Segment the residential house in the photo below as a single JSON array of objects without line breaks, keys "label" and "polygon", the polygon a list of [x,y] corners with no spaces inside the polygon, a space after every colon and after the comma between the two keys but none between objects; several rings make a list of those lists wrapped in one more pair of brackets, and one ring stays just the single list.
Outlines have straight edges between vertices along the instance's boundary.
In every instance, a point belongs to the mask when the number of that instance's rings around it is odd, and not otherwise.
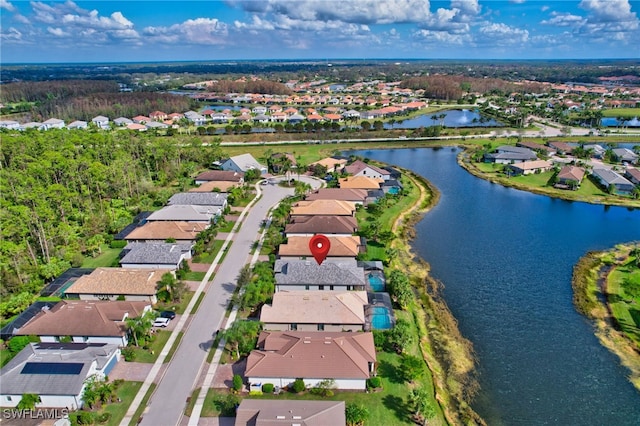
[{"label": "residential house", "polygon": [[273,295],[272,303],[263,305],[261,309],[260,320],[264,325],[263,330],[286,331],[363,331],[365,324],[365,307],[368,303],[366,291],[278,291]]},{"label": "residential house", "polygon": [[548,146],[555,150],[558,154],[567,155],[571,155],[573,151],[574,147],[565,142],[557,141],[558,142],[551,141],[549,143],[548,141]]},{"label": "residential house", "polygon": [[606,151],[607,150],[600,145],[598,144],[586,144],[582,146],[585,151],[591,151],[592,153],[592,157],[596,158],[601,159],[603,158]]},{"label": "residential house", "polygon": [[336,172],[342,169],[346,165],[348,161],[347,159],[331,157],[328,157],[312,163],[308,166],[311,168],[316,165],[318,165],[326,167],[328,173]]},{"label": "residential house", "polygon": [[396,194],[400,192],[403,188],[403,187],[399,180],[393,179],[388,179],[390,180],[385,180],[383,183],[382,189],[384,193],[385,194],[389,193],[390,194]]},{"label": "residential house", "polygon": [[222,170],[232,171],[239,172],[247,172],[248,170],[255,169],[259,170],[261,174],[267,174],[267,167],[259,163],[252,155],[247,153],[232,157],[223,162],[221,166]]},{"label": "residential house", "polygon": [[291,216],[313,216],[317,215],[340,216],[355,216],[356,208],[356,204],[352,202],[339,200],[327,199],[318,199],[320,200],[304,201],[300,201],[292,205],[291,210]]},{"label": "residential house", "polygon": [[556,151],[553,147],[544,145],[531,141],[520,141],[516,143],[516,146],[521,147],[527,148],[535,152],[544,152],[548,156],[555,155]]},{"label": "residential house", "polygon": [[153,121],[149,121],[151,122],[148,122],[144,125],[148,128],[146,129],[166,129],[170,126],[168,124],[161,122]]},{"label": "residential house", "polygon": [[210,223],[198,222],[174,221],[155,221],[153,222],[147,222],[142,225],[137,227],[127,234],[124,239],[130,242],[162,242],[171,239],[178,243],[194,243],[199,233],[210,227]]},{"label": "residential house", "polygon": [[390,172],[374,165],[368,164],[360,160],[357,160],[351,164],[344,167],[342,171],[344,174],[348,174],[354,176],[362,176],[377,179],[387,180],[390,179]]},{"label": "residential house", "polygon": [[[361,237],[357,236],[338,237],[328,236],[331,245],[326,259],[337,258],[354,258],[360,253],[364,252],[365,248]],[[287,243],[280,244],[278,251],[280,258],[308,258],[312,260],[313,256],[309,247],[309,242],[311,237],[300,237],[294,236],[287,239]]]},{"label": "residential house", "polygon": [[155,111],[151,113],[150,112],[149,117],[150,119],[156,121],[163,121],[167,119],[168,117],[169,116],[165,113],[161,111]]},{"label": "residential house", "polygon": [[50,118],[42,123],[43,127],[44,125],[44,130],[55,129],[61,129],[65,128],[65,124],[64,120],[62,120],[55,118]]},{"label": "residential house", "polygon": [[532,161],[527,161],[511,164],[509,164],[505,167],[514,175],[525,175],[544,172],[551,170],[553,165],[550,161],[544,160],[536,160]]},{"label": "residential house", "polygon": [[337,185],[341,188],[362,189],[368,190],[375,189],[381,189],[382,183],[385,182],[381,179],[373,178],[362,176],[358,176],[354,177],[350,177],[340,178]]},{"label": "residential house", "polygon": [[72,122],[66,127],[69,129],[85,129],[88,127],[88,123],[85,121],[83,121],[77,120]]},{"label": "residential house", "polygon": [[133,123],[140,124],[145,124],[151,121],[151,118],[146,116],[140,115],[139,115],[132,118]]},{"label": "residential house", "polygon": [[631,194],[634,188],[634,184],[616,172],[612,170],[604,168],[594,168],[591,174],[605,189],[613,193],[621,195],[627,195]]},{"label": "residential house", "polygon": [[0,120],[0,128],[2,128],[12,130],[19,130],[21,127],[20,123],[16,121],[10,120]]},{"label": "residential house", "polygon": [[624,177],[636,185],[640,185],[640,170],[636,168],[631,167],[627,167],[627,168],[625,172]]},{"label": "residential house", "polygon": [[171,270],[114,268],[101,267],[95,269],[92,273],[81,277],[72,284],[64,293],[68,296],[76,296],[83,300],[115,300],[122,299],[130,301],[147,301],[153,304],[157,303],[156,292],[156,287],[162,276]]},{"label": "residential house", "polygon": [[345,401],[298,400],[262,399],[243,399],[236,410],[235,426],[265,426],[318,425],[345,426],[346,422]]},{"label": "residential house", "polygon": [[31,335],[38,336],[41,342],[56,343],[68,338],[74,343],[99,343],[112,344],[123,347],[128,345],[128,335],[126,325],[126,319],[139,317],[150,311],[152,307],[148,301],[99,301],[77,300],[64,300],[59,302],[52,309],[44,309],[23,326],[16,331],[14,335]]},{"label": "residential house", "polygon": [[228,194],[213,192],[199,193],[188,192],[184,193],[175,193],[168,201],[168,206],[177,205],[185,205],[211,207],[211,211],[217,211],[216,215],[220,215],[227,206],[228,202]]},{"label": "residential house", "polygon": [[193,111],[188,111],[184,113],[184,117],[194,125],[197,126],[203,126],[206,122],[206,117],[200,114]]},{"label": "residential house", "polygon": [[104,116],[97,116],[92,119],[92,123],[97,127],[100,129],[107,129],[110,127],[108,118]]},{"label": "residential house", "polygon": [[617,161],[623,163],[636,164],[639,156],[633,151],[627,148],[613,148],[612,151]]},{"label": "residential house", "polygon": [[130,242],[123,250],[121,254],[120,264],[122,268],[130,268],[139,269],[143,268],[154,269],[162,269],[175,271],[180,268],[183,263],[191,258],[191,252],[193,245],[189,243],[182,243],[148,242],[144,243]]},{"label": "residential house", "polygon": [[101,343],[41,343],[30,343],[1,369],[2,385],[0,389],[0,405],[4,407],[16,407],[24,394],[34,394],[40,397],[40,406],[54,408],[64,408],[75,410],[82,408],[83,404],[82,398],[87,378],[93,376],[104,377],[108,375],[120,359],[120,351],[118,345]]},{"label": "residential house", "polygon": [[251,352],[247,360],[245,375],[251,385],[270,383],[280,387],[290,386],[298,378],[303,379],[307,387],[313,387],[323,380],[330,379],[334,380],[337,388],[343,390],[365,390],[367,379],[375,374],[376,353],[372,333],[330,332],[275,332],[263,331],[258,337],[258,349]]},{"label": "residential house", "polygon": [[113,120],[116,125],[120,127],[123,127],[133,123],[134,122],[130,119],[125,117],[120,117]]},{"label": "residential house", "polygon": [[332,200],[353,202],[356,206],[364,203],[367,197],[367,191],[364,189],[336,188],[321,188],[306,195],[304,199],[307,201],[324,200]]},{"label": "residential house", "polygon": [[168,221],[177,222],[181,221],[193,223],[200,223],[209,224],[214,217],[219,214],[219,209],[208,206],[190,205],[168,205],[152,213],[147,219],[148,222],[159,221]]},{"label": "residential house", "polygon": [[527,161],[532,161],[537,159],[536,154],[531,150],[527,148],[505,145],[497,148],[495,153],[484,154],[484,162],[492,162],[500,164],[512,164]]},{"label": "residential house", "polygon": [[274,153],[269,160],[269,164],[271,169],[273,173],[280,173],[283,165],[286,163],[288,163],[290,169],[297,169],[297,162],[294,155],[290,153]]},{"label": "residential house", "polygon": [[231,182],[238,185],[242,185],[244,182],[244,173],[230,170],[229,171],[221,170],[210,170],[199,174],[195,179],[195,184],[198,185],[213,181],[220,182]]},{"label": "residential house", "polygon": [[561,189],[578,189],[583,179],[585,174],[585,170],[580,167],[569,165],[565,165],[559,172],[557,176],[557,181],[554,187]]},{"label": "residential house", "polygon": [[350,236],[357,232],[358,228],[356,217],[346,216],[295,216],[290,218],[290,222],[285,227],[285,237],[301,236],[310,237],[316,234],[322,234],[334,236]]},{"label": "residential house", "polygon": [[127,124],[126,127],[128,130],[132,130],[140,132],[146,131],[147,130],[147,126],[145,124],[139,123],[129,123],[131,124]]},{"label": "residential house", "polygon": [[315,260],[309,259],[305,260],[280,258],[275,261],[274,268],[276,284],[276,292],[283,291],[307,291],[311,290],[326,291],[360,291],[365,290],[365,273],[363,268],[359,266],[355,258],[328,258],[319,266]]}]

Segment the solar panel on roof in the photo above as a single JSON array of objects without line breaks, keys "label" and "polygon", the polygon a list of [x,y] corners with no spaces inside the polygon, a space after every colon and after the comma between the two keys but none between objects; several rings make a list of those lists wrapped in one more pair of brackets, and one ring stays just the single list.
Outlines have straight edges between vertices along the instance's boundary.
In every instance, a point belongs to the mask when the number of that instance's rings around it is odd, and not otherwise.
[{"label": "solar panel on roof", "polygon": [[81,372],[84,365],[83,363],[63,363],[41,362],[42,363],[27,362],[23,368],[20,374],[60,375],[77,375]]}]

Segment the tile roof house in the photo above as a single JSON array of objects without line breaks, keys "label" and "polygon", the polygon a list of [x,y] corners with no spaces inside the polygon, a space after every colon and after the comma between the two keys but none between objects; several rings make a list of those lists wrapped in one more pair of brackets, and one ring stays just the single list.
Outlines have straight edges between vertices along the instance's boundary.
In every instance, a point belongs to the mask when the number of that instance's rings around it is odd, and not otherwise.
[{"label": "tile roof house", "polygon": [[0,389],[0,405],[4,407],[16,407],[25,393],[38,395],[41,400],[40,406],[53,408],[58,407],[74,410],[82,408],[83,403],[82,398],[86,379],[93,375],[106,376],[119,361],[120,351],[117,345],[100,343],[87,344],[83,343],[31,343],[21,351],[0,370],[0,375],[2,382]]},{"label": "tile roof house", "polygon": [[633,164],[637,162],[639,157],[635,152],[627,148],[613,148],[612,151],[618,161],[622,163],[629,163]]},{"label": "tile roof house", "polygon": [[259,163],[252,155],[247,153],[248,154],[244,154],[232,157],[223,162],[221,166],[222,170],[241,172],[245,172],[252,169],[257,169],[263,174],[267,173],[267,167]]},{"label": "tile roof house", "polygon": [[342,172],[353,176],[361,176],[373,178],[386,180],[390,178],[390,172],[384,169],[378,167],[374,165],[368,164],[360,160],[357,160],[351,164],[344,167]]},{"label": "tile roof house", "polygon": [[289,386],[298,378],[302,378],[307,387],[312,387],[321,381],[328,379],[334,379],[338,389],[353,390],[366,390],[366,379],[371,377],[375,370],[376,354],[372,333],[330,332],[294,332],[271,332],[263,331],[258,338],[258,349],[251,352],[247,360],[245,375],[251,385],[270,383],[282,387]]},{"label": "tile roof house", "polygon": [[355,259],[327,259],[319,266],[315,260],[285,259],[277,259],[274,265],[274,269],[276,285],[275,292],[284,291],[312,290],[341,291],[364,290],[366,282],[364,268],[360,267]]},{"label": "tile roof house", "polygon": [[578,189],[583,179],[585,174],[585,170],[580,167],[570,165],[566,165],[559,171],[557,177],[557,181],[554,187],[561,189]]},{"label": "tile roof house", "polygon": [[340,178],[338,182],[338,187],[343,188],[366,189],[366,190],[373,189],[380,189],[384,181],[381,179],[371,178],[363,176],[357,176],[351,177]]},{"label": "tile roof house", "polygon": [[51,343],[60,342],[60,338],[70,336],[73,343],[102,343],[113,344],[125,347],[128,343],[125,319],[130,318],[136,318],[151,310],[151,304],[147,302],[115,301],[64,300],[57,303],[53,308],[43,310],[15,332],[16,335],[32,335],[39,336],[41,341]]},{"label": "tile roof house", "polygon": [[122,250],[120,262],[121,268],[137,268],[160,269],[177,270],[181,266],[183,262],[191,258],[191,250],[194,244],[188,243],[183,243],[147,242],[143,243],[131,242]]},{"label": "tile roof house", "polygon": [[177,193],[170,197],[167,204],[170,205],[182,205],[205,206],[210,206],[224,209],[227,205],[227,201],[228,195],[226,194],[210,192],[208,193],[193,193],[189,192],[185,193]]},{"label": "tile roof house", "polygon": [[[364,245],[360,236],[356,236],[338,237],[328,236],[331,245],[327,259],[334,258],[340,258],[349,257],[354,258],[360,253],[364,251]],[[309,242],[311,237],[302,237],[295,236],[288,238],[287,243],[280,244],[278,251],[279,257],[284,258],[312,258],[312,254],[309,248]]]},{"label": "tile roof house", "polygon": [[92,118],[92,123],[101,129],[108,129],[109,127],[109,118],[104,116],[98,116]]},{"label": "tile roof house", "polygon": [[321,200],[305,201],[300,201],[292,205],[291,210],[291,216],[316,215],[345,216],[355,216],[356,204],[352,202],[339,200],[327,199],[319,199]]},{"label": "tile roof house", "polygon": [[346,159],[337,158],[331,157],[324,158],[309,165],[311,167],[315,165],[320,165],[326,167],[328,173],[336,172],[342,168],[349,161]]},{"label": "tile roof house", "polygon": [[209,206],[187,205],[168,205],[152,213],[147,219],[148,222],[159,221],[181,221],[199,223],[209,224],[214,217],[215,216],[220,214],[220,209]]},{"label": "tile roof house", "polygon": [[157,303],[156,292],[156,287],[163,274],[172,271],[157,269],[137,269],[100,267],[95,269],[92,273],[81,277],[72,284],[64,293],[69,296],[77,296],[82,300],[116,300],[121,297],[128,301],[148,301],[153,304]]},{"label": "tile roof house", "polygon": [[544,152],[548,155],[552,155],[556,153],[556,149],[549,145],[549,146],[544,145],[531,141],[521,141],[516,143],[516,146],[521,147],[527,148],[535,152],[540,151]]},{"label": "tile roof house", "polygon": [[358,228],[356,217],[346,216],[294,216],[290,218],[290,223],[285,226],[285,233],[286,237],[299,236],[312,236],[316,234],[324,234],[338,236],[349,236],[357,232]]},{"label": "tile roof house", "polygon": [[634,184],[619,174],[609,169],[603,168],[594,168],[591,174],[606,190],[611,191],[610,187],[614,186],[613,193],[621,195],[630,195],[634,188]]},{"label": "tile roof house", "polygon": [[494,153],[489,153],[484,155],[484,162],[492,162],[500,164],[511,164],[526,161],[532,161],[537,159],[536,154],[531,150],[527,148],[511,146],[509,145],[505,145],[498,147]]},{"label": "tile roof house", "polygon": [[323,200],[332,200],[347,201],[355,203],[356,205],[363,204],[367,197],[367,191],[364,189],[340,188],[321,188],[304,196],[306,201]]},{"label": "tile roof house", "polygon": [[363,331],[365,324],[365,307],[368,303],[366,291],[306,291],[279,291],[274,294],[271,304],[264,304],[261,309],[260,320],[264,325],[264,330],[285,331]]},{"label": "tile roof house", "polygon": [[65,124],[64,120],[59,119],[55,118],[50,118],[42,123],[42,124],[45,128],[45,130],[54,129],[54,128],[61,129],[65,128]]},{"label": "tile roof house", "polygon": [[210,227],[210,223],[198,222],[174,221],[156,221],[152,222],[147,222],[141,226],[137,227],[123,238],[128,241],[146,242],[159,241],[165,241],[168,239],[172,239],[179,243],[194,243],[199,233]]},{"label": "tile roof house", "polygon": [[631,167],[627,167],[624,176],[626,178],[630,181],[636,185],[640,185],[640,170],[636,168]]},{"label": "tile roof house", "polygon": [[551,162],[546,160],[536,160],[532,161],[525,161],[513,164],[510,164],[506,166],[514,175],[525,175],[543,172],[549,171],[553,166]]},{"label": "tile roof house", "polygon": [[236,411],[235,426],[289,426],[296,424],[303,426],[324,426],[328,425],[335,426],[346,426],[345,401],[295,400],[243,399]]},{"label": "tile roof house", "polygon": [[210,170],[199,174],[195,179],[195,184],[200,185],[206,182],[213,181],[227,181],[235,183],[240,184],[244,183],[244,173],[230,170],[229,171],[221,170]]},{"label": "tile roof house", "polygon": [[71,122],[67,127],[67,128],[72,130],[75,129],[85,129],[88,127],[88,123],[85,121],[76,120],[76,121]]},{"label": "tile roof house", "polygon": [[565,142],[558,141],[556,142],[551,141],[549,142],[548,143],[549,147],[555,149],[557,153],[562,154],[572,154],[574,147]]},{"label": "tile roof house", "polygon": [[134,122],[130,119],[126,117],[119,117],[113,120],[113,122],[118,126],[123,127],[133,123]]},{"label": "tile roof house", "polygon": [[228,193],[232,189],[236,187],[242,185],[237,183],[229,181],[208,181],[203,183],[198,186],[189,189],[189,192],[215,192]]}]

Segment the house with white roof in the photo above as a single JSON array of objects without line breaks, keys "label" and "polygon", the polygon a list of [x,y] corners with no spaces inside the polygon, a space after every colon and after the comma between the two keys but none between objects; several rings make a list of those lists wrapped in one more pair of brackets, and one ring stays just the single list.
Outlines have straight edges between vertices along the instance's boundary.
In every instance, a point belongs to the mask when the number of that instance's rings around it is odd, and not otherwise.
[{"label": "house with white roof", "polygon": [[612,170],[604,168],[594,168],[591,174],[605,189],[619,195],[630,195],[634,188],[634,184],[616,172]]},{"label": "house with white roof", "polygon": [[50,118],[42,123],[44,130],[55,129],[60,129],[65,128],[65,124],[64,120],[62,120],[55,118]]},{"label": "house with white roof", "polygon": [[85,121],[83,121],[77,120],[72,122],[66,127],[69,129],[85,129],[88,127],[88,123]]},{"label": "house with white roof", "polygon": [[232,157],[223,162],[221,166],[222,170],[230,170],[238,172],[247,172],[248,170],[255,169],[259,170],[261,174],[267,173],[267,167],[259,163],[252,155],[247,153]]},{"label": "house with white roof", "polygon": [[104,116],[97,116],[92,119],[92,123],[101,129],[108,129],[109,127],[109,118],[108,118]]}]

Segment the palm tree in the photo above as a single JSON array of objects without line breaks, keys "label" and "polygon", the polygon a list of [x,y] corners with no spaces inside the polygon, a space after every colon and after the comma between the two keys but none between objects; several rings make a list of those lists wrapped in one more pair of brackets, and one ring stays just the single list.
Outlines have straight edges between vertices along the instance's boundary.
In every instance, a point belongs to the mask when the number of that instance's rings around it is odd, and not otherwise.
[{"label": "palm tree", "polygon": [[153,314],[150,312],[146,312],[143,316],[135,318],[127,318],[125,321],[128,332],[134,337],[135,346],[139,346],[139,342],[138,339],[143,337],[147,335],[151,329],[153,322]]}]

